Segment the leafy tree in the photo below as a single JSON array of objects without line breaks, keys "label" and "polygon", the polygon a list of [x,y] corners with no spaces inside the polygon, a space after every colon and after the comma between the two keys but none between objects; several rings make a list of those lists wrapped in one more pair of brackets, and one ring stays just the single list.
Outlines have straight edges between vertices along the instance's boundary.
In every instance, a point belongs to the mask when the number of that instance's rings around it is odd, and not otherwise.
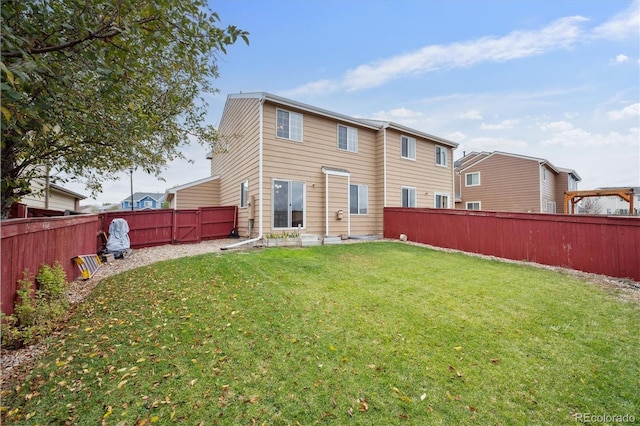
[{"label": "leafy tree", "polygon": [[217,139],[216,129],[203,123],[207,105],[203,97],[207,93],[216,93],[211,81],[218,77],[217,60],[240,38],[248,44],[248,33],[233,26],[221,28],[219,16],[208,8],[206,0],[1,0],[1,133],[1,215],[5,219],[12,203],[31,193],[30,183],[35,179],[45,178],[49,168],[70,176],[81,177],[94,195],[101,190],[101,181],[117,171],[142,166],[146,172],[158,176],[169,161],[182,157],[180,146],[193,139],[214,146]]}]

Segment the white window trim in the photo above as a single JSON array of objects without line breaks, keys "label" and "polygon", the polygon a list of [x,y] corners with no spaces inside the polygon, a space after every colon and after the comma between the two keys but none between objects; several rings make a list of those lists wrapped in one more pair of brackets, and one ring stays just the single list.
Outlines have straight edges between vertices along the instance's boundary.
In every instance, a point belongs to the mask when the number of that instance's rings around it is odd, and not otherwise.
[{"label": "white window trim", "polygon": [[[448,168],[449,159],[449,155],[448,150],[446,147],[440,145],[436,145],[434,150],[434,154],[435,158],[434,158],[436,166]],[[437,153],[438,149],[439,148],[444,151],[445,155],[445,160],[444,164],[437,163],[438,159]]]},{"label": "white window trim", "polygon": [[[434,192],[434,208],[447,208],[447,209],[451,208],[451,197],[449,193]],[[440,207],[438,206],[436,201],[438,196],[444,197],[443,196],[447,197],[447,206],[445,207]]]},{"label": "white window trim", "polygon": [[[481,186],[479,185],[481,184],[480,177],[480,172],[471,172],[465,174],[465,187]],[[467,177],[467,176],[471,175],[477,175],[478,177],[478,183],[476,184],[468,184]]]},{"label": "white window trim", "polygon": [[[277,231],[289,230],[294,229],[299,229],[303,230],[306,229],[307,223],[307,186],[306,181],[297,180],[293,179],[279,178],[272,178],[271,187],[271,198],[272,202],[271,209],[271,229]],[[299,228],[297,226],[285,227],[276,227],[274,222],[275,220],[274,210],[275,206],[273,202],[275,194],[275,186],[274,188],[275,181],[285,181],[291,184],[295,183],[302,184],[303,188],[302,197],[303,195],[303,224],[305,225]]]},{"label": "white window trim", "polygon": [[[401,136],[401,158],[404,159],[409,160],[416,161],[417,157],[417,143],[416,139],[408,136],[402,135]],[[408,142],[408,151],[412,151],[413,152],[408,152],[408,155],[414,154],[412,158],[411,156],[406,156],[402,155],[402,144],[403,138],[406,138]],[[410,148],[412,144],[413,149],[411,150]]]},{"label": "white window trim", "polygon": [[[354,127],[346,126],[347,125],[337,124],[337,146],[338,150],[356,153],[358,152],[358,129]],[[344,127],[347,131],[347,148],[345,149],[340,147],[340,127]],[[351,132],[355,132],[355,146],[350,149],[349,144],[349,135]]]},{"label": "white window trim", "polygon": [[412,206],[406,206],[409,208],[416,208],[418,203],[417,202],[417,190],[415,187],[403,186],[401,188],[401,205],[402,203],[402,193],[405,189],[411,191],[413,191],[414,195],[413,197],[414,201],[414,205]]},{"label": "white window trim", "polygon": [[[468,210],[477,211],[481,210],[481,201],[467,201],[469,202],[465,202],[465,210]],[[469,204],[478,204],[478,209],[469,209]]]},{"label": "white window trim", "polygon": [[[276,138],[296,142],[303,142],[304,126],[304,119],[302,114],[294,112],[280,108],[276,108],[276,125],[275,134]],[[280,110],[289,114],[289,137],[278,136],[278,113]],[[300,116],[300,140],[292,138],[291,123],[291,116]]]},{"label": "white window trim", "polygon": [[[248,180],[244,180],[241,184],[240,193],[240,208],[247,208],[248,206],[248,194],[249,182]],[[244,194],[244,198],[243,200],[243,196]]]}]

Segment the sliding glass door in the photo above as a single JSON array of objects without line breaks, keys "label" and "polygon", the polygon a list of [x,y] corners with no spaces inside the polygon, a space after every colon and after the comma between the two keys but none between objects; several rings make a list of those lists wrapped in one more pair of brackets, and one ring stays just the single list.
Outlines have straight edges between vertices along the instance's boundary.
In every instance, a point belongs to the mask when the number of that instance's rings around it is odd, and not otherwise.
[{"label": "sliding glass door", "polygon": [[291,228],[304,227],[304,194],[305,184],[301,182],[297,182],[284,180],[273,180],[273,228]]}]

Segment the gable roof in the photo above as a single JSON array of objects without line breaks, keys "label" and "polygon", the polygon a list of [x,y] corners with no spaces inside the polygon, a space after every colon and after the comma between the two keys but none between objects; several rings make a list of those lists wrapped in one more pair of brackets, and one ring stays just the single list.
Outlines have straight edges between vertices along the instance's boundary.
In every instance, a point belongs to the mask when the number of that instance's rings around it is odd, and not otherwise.
[{"label": "gable roof", "polygon": [[221,178],[219,175],[214,175],[184,184],[175,186],[166,190],[164,195],[166,201],[171,201],[177,192],[195,186],[210,182]]},{"label": "gable roof", "polygon": [[[534,161],[541,165],[545,165],[550,169],[557,174],[561,171],[550,162],[546,159],[510,153],[499,151],[495,151],[491,153],[484,153],[486,152],[479,153],[480,155],[485,154],[489,155],[484,155],[476,161],[468,162],[461,161],[460,166],[456,166],[459,170],[461,172],[489,158],[500,155],[512,157],[527,160]],[[468,155],[479,154],[477,153],[472,153]],[[464,160],[464,156],[462,159],[458,160],[459,161]]]},{"label": "gable roof", "polygon": [[[156,202],[160,202],[164,197],[165,193],[153,193],[141,192],[137,192],[133,194],[134,203],[135,202],[139,201],[145,198],[151,198],[155,200]],[[131,201],[131,196],[129,196],[124,199],[120,202],[126,202]]]},{"label": "gable roof", "polygon": [[257,99],[263,101],[268,101],[275,104],[300,110],[358,126],[367,128],[378,131],[386,128],[390,128],[423,138],[432,140],[439,143],[455,148],[459,145],[458,143],[439,137],[414,129],[408,127],[401,124],[389,121],[365,119],[353,117],[331,111],[275,95],[265,92],[251,92],[228,95],[227,102],[231,99]]},{"label": "gable roof", "polygon": [[55,184],[50,183],[49,185],[50,191],[55,191],[71,197],[76,198],[80,200],[83,200],[87,198],[87,197],[81,194],[72,191]]}]

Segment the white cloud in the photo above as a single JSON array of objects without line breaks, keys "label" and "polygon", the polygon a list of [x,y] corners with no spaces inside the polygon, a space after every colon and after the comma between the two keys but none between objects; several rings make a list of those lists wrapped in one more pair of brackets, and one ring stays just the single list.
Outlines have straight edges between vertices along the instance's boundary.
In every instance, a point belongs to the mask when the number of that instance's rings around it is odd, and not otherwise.
[{"label": "white cloud", "polygon": [[614,146],[622,148],[626,146],[637,146],[640,135],[640,128],[630,128],[626,133],[622,133],[614,131],[607,134],[600,134],[592,133],[580,128],[576,128],[572,127],[554,134],[548,139],[541,141],[542,145],[579,146]]},{"label": "white cloud", "polygon": [[570,123],[565,121],[555,121],[557,122],[552,122],[539,124],[540,130],[544,132],[567,132],[572,130],[574,126]]},{"label": "white cloud", "polygon": [[403,108],[398,108],[387,111],[382,110],[372,114],[371,118],[378,120],[399,122],[399,123],[407,125],[415,125],[419,120],[422,116],[422,112],[412,110],[402,107]]},{"label": "white cloud", "polygon": [[595,28],[592,33],[594,37],[599,38],[619,40],[634,37],[638,37],[640,25],[640,0],[634,0],[626,10],[621,12],[602,24]]},{"label": "white cloud", "polygon": [[629,59],[629,57],[623,54],[616,55],[615,62],[619,63],[623,63],[628,61]]},{"label": "white cloud", "polygon": [[496,150],[501,151],[512,151],[515,149],[523,148],[528,145],[526,141],[518,139],[503,138],[497,137],[479,137],[475,138],[472,138],[464,142],[464,148],[473,150],[490,151]]},{"label": "white cloud", "polygon": [[446,139],[451,141],[458,142],[464,141],[467,137],[465,134],[459,131],[455,131],[455,132],[450,133],[445,136]]},{"label": "white cloud", "polygon": [[461,114],[460,117],[461,118],[469,120],[483,120],[484,117],[482,115],[478,110],[470,110]]},{"label": "white cloud", "polygon": [[311,82],[293,89],[286,91],[278,92],[281,96],[293,98],[298,97],[312,95],[320,95],[334,92],[339,89],[339,85],[334,81],[325,79],[320,81]]},{"label": "white cloud", "polygon": [[612,120],[619,120],[636,117],[640,117],[640,103],[637,103],[626,106],[620,110],[615,110],[607,112],[607,116]]},{"label": "white cloud", "polygon": [[482,123],[481,125],[481,129],[486,130],[501,130],[513,128],[519,121],[520,120],[503,120],[502,122],[495,124],[488,124]]},{"label": "white cloud", "polygon": [[352,91],[375,87],[379,86],[387,82],[406,75],[428,72],[443,68],[453,68],[468,67],[481,62],[500,62],[537,55],[547,52],[570,47],[577,41],[582,34],[579,24],[587,19],[579,16],[561,18],[538,31],[515,31],[501,38],[488,37],[447,45],[432,45],[426,46],[416,51],[382,60],[372,64],[361,65],[352,70],[348,71],[344,77],[343,82],[347,90]]},{"label": "white cloud", "polygon": [[285,96],[313,95],[333,92],[342,89],[349,91],[356,91],[380,86],[390,81],[412,74],[421,74],[440,69],[469,67],[482,62],[501,62],[538,55],[548,52],[571,47],[584,35],[579,25],[588,19],[580,16],[560,18],[539,30],[525,31],[514,31],[502,37],[487,37],[445,45],[429,45],[415,51],[391,57],[372,63],[364,64],[346,72],[340,80],[319,80],[282,93]]}]

